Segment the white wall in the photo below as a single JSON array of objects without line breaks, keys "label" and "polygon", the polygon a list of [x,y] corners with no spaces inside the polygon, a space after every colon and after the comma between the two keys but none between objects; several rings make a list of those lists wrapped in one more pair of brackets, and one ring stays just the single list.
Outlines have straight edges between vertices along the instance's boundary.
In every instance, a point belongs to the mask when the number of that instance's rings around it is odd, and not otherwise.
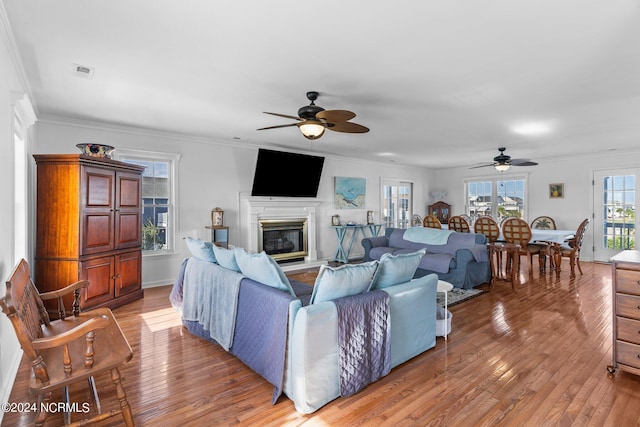
[{"label": "white wall", "polygon": [[[37,122],[35,130],[35,153],[78,153],[75,144],[82,142],[105,143],[120,148],[180,154],[178,177],[177,224],[178,238],[177,253],[173,255],[143,257],[143,287],[173,283],[182,259],[190,256],[181,238],[188,236],[208,238],[205,226],[210,224],[210,212],[215,206],[224,209],[224,224],[230,226],[230,244],[241,246],[244,241],[239,234],[240,226],[240,193],[250,193],[258,147],[218,141],[203,140],[94,124],[53,121],[45,118]],[[427,195],[432,188],[434,174],[423,168],[410,167],[387,163],[378,163],[326,156],[317,199],[321,203],[317,210],[318,232],[318,259],[331,259],[335,252],[337,240],[334,231],[330,228],[331,216],[337,213],[346,221],[366,222],[366,210],[376,210],[376,219],[380,219],[380,179],[385,178],[396,178],[414,183],[414,199],[416,214],[426,211]],[[334,176],[362,177],[367,179],[367,194],[366,209],[334,209]],[[354,244],[352,256],[363,255],[363,250],[359,244]]]},{"label": "white wall", "polygon": [[[617,152],[613,151],[604,151],[599,156],[576,153],[572,159],[537,158],[538,166],[528,167],[513,167],[502,175],[491,167],[477,169],[457,168],[436,171],[435,187],[448,190],[448,202],[452,204],[452,214],[463,213],[465,203],[464,182],[465,178],[477,178],[502,176],[506,178],[510,176],[526,174],[528,178],[527,210],[525,219],[529,222],[534,218],[541,215],[547,215],[554,218],[559,229],[576,229],[580,222],[586,218],[592,219],[594,200],[592,181],[593,171],[633,167],[640,167],[640,151]],[[589,225],[580,258],[588,261],[593,259],[593,224]],[[564,183],[565,198],[551,200],[548,193],[550,183]]]}]

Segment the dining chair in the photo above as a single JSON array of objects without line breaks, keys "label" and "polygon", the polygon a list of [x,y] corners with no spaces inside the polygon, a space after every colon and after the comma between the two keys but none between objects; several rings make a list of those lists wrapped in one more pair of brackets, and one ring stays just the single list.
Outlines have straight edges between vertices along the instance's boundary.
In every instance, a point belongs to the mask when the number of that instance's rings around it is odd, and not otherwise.
[{"label": "dining chair", "polygon": [[[93,411],[88,407],[90,418],[75,422],[76,426],[96,422],[121,414],[125,426],[134,426],[133,415],[121,383],[121,377],[118,367],[131,360],[133,354],[131,348],[110,309],[98,308],[80,314],[80,289],[89,287],[89,281],[82,280],[55,291],[40,294],[32,281],[28,264],[23,258],[18,264],[6,284],[6,293],[0,300],[0,306],[11,322],[24,353],[31,363],[30,389],[38,398],[35,426],[43,426],[48,412],[42,410],[59,400],[52,400],[52,391],[62,391],[62,402],[69,403],[69,387],[78,388],[77,383],[87,382],[94,405]],[[115,386],[118,407],[103,413],[101,409],[94,377],[102,374],[109,374]],[[51,321],[42,300],[57,300],[60,319]],[[67,317],[62,296],[74,294],[72,316]],[[64,424],[70,424],[70,413],[64,413]]]},{"label": "dining chair", "polygon": [[549,229],[554,230],[556,229],[556,225],[554,219],[548,216],[540,216],[531,221],[531,226],[529,226],[533,229]]},{"label": "dining chair", "polygon": [[476,219],[474,226],[474,232],[482,234],[486,236],[489,243],[494,243],[499,239],[500,235],[500,229],[496,221],[492,217],[488,216],[481,216]]},{"label": "dining chair", "polygon": [[471,225],[473,224],[473,220],[472,219],[469,215],[465,214],[460,214],[459,216],[463,218]]},{"label": "dining chair", "polygon": [[469,222],[461,216],[453,216],[449,218],[448,225],[448,229],[458,232],[465,233],[470,233],[471,229]]},{"label": "dining chair", "polygon": [[442,227],[441,223],[437,217],[433,215],[428,215],[424,217],[423,224],[424,227],[432,228],[441,229]]},{"label": "dining chair", "polygon": [[544,260],[549,250],[548,245],[542,244],[532,244],[530,241],[532,236],[531,229],[527,222],[519,218],[512,217],[506,219],[502,225],[502,233],[506,242],[520,245],[520,250],[519,255],[526,255],[529,259],[529,274],[533,274],[533,255],[539,255],[539,267],[540,271],[544,271]]},{"label": "dining chair", "polygon": [[589,219],[585,218],[578,227],[573,239],[569,240],[566,244],[553,246],[554,254],[553,254],[555,265],[556,274],[559,276],[561,268],[560,267],[562,258],[566,257],[570,259],[571,278],[575,278],[575,266],[577,265],[581,275],[583,274],[579,260],[581,247],[583,242],[586,229],[589,223]]}]

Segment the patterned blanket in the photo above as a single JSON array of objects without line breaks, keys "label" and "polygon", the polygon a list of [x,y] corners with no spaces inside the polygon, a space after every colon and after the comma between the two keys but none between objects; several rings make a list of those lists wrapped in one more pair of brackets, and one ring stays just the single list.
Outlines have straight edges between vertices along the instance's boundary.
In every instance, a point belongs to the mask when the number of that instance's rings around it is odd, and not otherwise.
[{"label": "patterned blanket", "polygon": [[390,373],[390,328],[389,295],[380,289],[361,294],[333,300],[337,308],[338,316],[339,367],[340,371],[340,392],[343,397],[352,395],[356,393],[367,385]]}]

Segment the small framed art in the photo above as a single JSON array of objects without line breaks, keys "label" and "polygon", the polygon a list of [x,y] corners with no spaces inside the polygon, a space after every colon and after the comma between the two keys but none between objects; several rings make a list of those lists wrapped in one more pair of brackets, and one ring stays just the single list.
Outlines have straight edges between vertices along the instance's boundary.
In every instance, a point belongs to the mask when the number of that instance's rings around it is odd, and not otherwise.
[{"label": "small framed art", "polygon": [[554,184],[549,184],[549,198],[554,199],[560,198],[564,198],[564,184],[562,183],[552,183]]}]

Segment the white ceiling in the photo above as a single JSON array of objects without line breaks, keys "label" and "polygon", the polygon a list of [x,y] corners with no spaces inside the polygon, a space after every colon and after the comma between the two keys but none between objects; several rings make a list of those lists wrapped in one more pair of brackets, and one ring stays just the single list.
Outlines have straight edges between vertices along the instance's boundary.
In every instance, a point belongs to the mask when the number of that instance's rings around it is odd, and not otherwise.
[{"label": "white ceiling", "polygon": [[[25,70],[38,116],[54,116],[126,125],[237,143],[325,153],[431,167],[470,166],[491,160],[502,145],[513,158],[529,158],[541,162],[546,158],[638,148],[640,137],[640,8],[638,0],[419,0],[394,2],[365,0],[308,2],[289,0],[212,1],[208,0],[2,0]],[[266,115],[263,110],[297,116],[298,108],[309,103],[304,94],[312,89],[322,94],[316,103],[326,109],[347,109],[358,114],[353,121],[371,128],[368,134],[327,133],[318,141],[306,141],[295,127],[260,131],[256,128],[289,123],[288,119]],[[551,130],[545,135],[519,135],[512,128],[527,123],[542,123]],[[92,79],[76,76],[74,63],[95,69]]]}]

